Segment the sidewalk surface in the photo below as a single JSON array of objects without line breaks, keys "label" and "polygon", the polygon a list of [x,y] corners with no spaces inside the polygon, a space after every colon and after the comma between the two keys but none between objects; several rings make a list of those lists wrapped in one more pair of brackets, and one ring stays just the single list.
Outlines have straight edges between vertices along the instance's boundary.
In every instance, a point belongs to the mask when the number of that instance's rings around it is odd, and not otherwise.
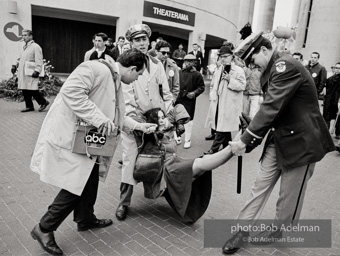
[{"label": "sidewalk surface", "polygon": [[[236,175],[237,159],[231,159],[228,163],[213,171],[213,192],[209,207],[204,216],[193,225],[186,225],[181,223],[163,198],[152,200],[143,198],[142,183],[135,187],[131,207],[127,219],[121,223],[115,217],[115,211],[119,201],[119,191],[121,168],[117,162],[121,157],[121,147],[116,152],[106,183],[100,183],[95,212],[98,218],[113,218],[113,225],[104,229],[97,229],[78,233],[71,214],[55,233],[56,240],[66,255],[121,255],[125,256],[144,255],[164,256],[169,255],[222,255],[221,248],[203,248],[203,229],[204,219],[234,219],[249,195],[257,171],[261,147],[244,157],[242,193],[236,194]],[[0,256],[47,255],[31,237],[30,233],[60,189],[40,181],[38,176],[29,169],[30,158],[43,120],[47,112],[36,112],[21,113],[20,109],[24,108],[24,103],[10,102],[0,99]],[[317,166],[314,175],[309,183],[301,217],[307,219],[332,219],[332,248],[249,248],[241,249],[236,255],[340,255],[340,153],[331,151]],[[208,90],[198,100],[191,149],[185,151],[181,145],[178,154],[184,157],[200,156],[212,143],[204,140],[204,136],[209,135],[209,129],[203,128],[208,106]],[[262,218],[273,218],[275,214],[275,205],[278,195],[278,186],[276,186],[262,214]]]}]

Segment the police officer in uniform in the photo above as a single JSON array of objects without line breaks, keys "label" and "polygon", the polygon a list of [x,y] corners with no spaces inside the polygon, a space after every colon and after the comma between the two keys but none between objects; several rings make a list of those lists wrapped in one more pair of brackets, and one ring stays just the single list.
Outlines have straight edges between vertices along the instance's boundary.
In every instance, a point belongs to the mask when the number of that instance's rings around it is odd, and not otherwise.
[{"label": "police officer in uniform", "polygon": [[[261,159],[261,164],[250,196],[239,214],[238,219],[246,220],[253,225],[259,217],[277,181],[281,176],[281,183],[278,201],[276,207],[275,225],[290,223],[299,218],[308,181],[312,176],[316,162],[320,161],[327,153],[334,150],[334,145],[324,121],[319,110],[316,87],[311,76],[302,64],[288,55],[279,52],[273,49],[269,40],[263,37],[262,32],[246,38],[234,52],[235,56],[252,63],[262,72],[261,83],[265,96],[263,103],[246,130],[238,141],[229,143],[235,155],[242,155],[246,152],[250,152],[254,148],[260,144],[264,136],[270,131],[266,141]],[[239,231],[226,242],[222,249],[223,253],[228,254],[235,253],[247,240],[249,232]],[[262,241],[280,237],[282,234],[279,229],[277,232],[264,232],[257,235]]]},{"label": "police officer in uniform", "polygon": [[[150,27],[145,24],[137,24],[130,27],[126,33],[125,38],[130,41],[132,48],[140,51],[147,55],[148,64],[142,75],[128,87],[124,90],[125,110],[125,116],[130,118],[140,117],[149,110],[155,108],[161,108],[167,115],[173,108],[173,97],[169,87],[168,80],[162,63],[157,59],[148,54],[149,39],[152,33]],[[138,152],[137,146],[134,134],[134,130],[145,124],[140,123],[136,126],[130,127],[125,123],[121,134],[122,138],[123,164],[120,191],[120,200],[119,205],[116,211],[116,218],[121,221],[127,217],[128,209],[130,205],[133,192],[133,187],[139,182],[133,178],[133,172],[135,165]],[[145,133],[150,133],[154,132],[156,127],[150,127],[142,131]]]}]

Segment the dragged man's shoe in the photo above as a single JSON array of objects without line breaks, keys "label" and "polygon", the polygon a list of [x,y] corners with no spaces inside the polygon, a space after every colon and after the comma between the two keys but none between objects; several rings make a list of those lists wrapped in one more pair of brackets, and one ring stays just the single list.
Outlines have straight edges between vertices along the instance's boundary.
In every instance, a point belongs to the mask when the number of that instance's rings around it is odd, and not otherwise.
[{"label": "dragged man's shoe", "polygon": [[24,113],[25,112],[35,111],[34,110],[34,108],[26,108],[20,111]]},{"label": "dragged man's shoe", "polygon": [[43,233],[40,228],[39,224],[37,224],[33,229],[31,232],[31,235],[33,239],[38,241],[42,248],[47,252],[53,255],[63,255],[63,252],[57,244],[54,237],[54,233],[52,232],[47,233]]},{"label": "dragged man's shoe", "polygon": [[279,241],[282,237],[282,231],[278,230],[276,231],[266,230],[256,235],[251,237],[251,244],[258,245],[266,245]]},{"label": "dragged man's shoe", "polygon": [[89,223],[78,223],[77,227],[78,226],[77,230],[80,231],[85,231],[89,229],[98,228],[103,228],[112,225],[113,221],[110,219],[96,219],[93,222]]},{"label": "dragged man's shoe", "polygon": [[210,135],[205,137],[205,140],[214,140],[215,138],[215,134],[210,134]]},{"label": "dragged man's shoe", "polygon": [[128,211],[128,206],[123,205],[119,205],[116,211],[116,218],[121,221],[125,219],[127,215]]},{"label": "dragged man's shoe", "polygon": [[46,100],[46,103],[40,106],[39,110],[37,111],[41,112],[46,109],[46,107],[50,104],[49,101]]},{"label": "dragged man's shoe", "polygon": [[226,241],[226,242],[222,248],[222,252],[225,254],[233,254],[239,250],[243,245],[247,243],[249,236],[249,232],[240,231],[236,233],[235,234],[233,237]]},{"label": "dragged man's shoe", "polygon": [[203,153],[205,155],[214,154],[214,153],[211,149]]},{"label": "dragged man's shoe", "polygon": [[123,160],[118,160],[118,163],[121,165],[123,165]]}]

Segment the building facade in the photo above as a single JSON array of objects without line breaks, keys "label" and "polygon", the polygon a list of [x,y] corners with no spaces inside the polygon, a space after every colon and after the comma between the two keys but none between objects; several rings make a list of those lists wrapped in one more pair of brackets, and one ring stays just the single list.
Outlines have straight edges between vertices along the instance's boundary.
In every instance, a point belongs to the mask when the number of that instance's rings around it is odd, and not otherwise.
[{"label": "building facade", "polygon": [[68,74],[83,60],[85,52],[93,47],[92,36],[98,32],[103,32],[115,40],[120,36],[125,34],[129,26],[139,23],[149,24],[153,32],[151,40],[155,40],[159,36],[170,42],[174,50],[177,49],[179,43],[183,43],[184,47],[187,52],[192,50],[192,44],[196,43],[201,46],[205,54],[205,60],[207,64],[210,50],[219,48],[225,39],[237,44],[240,37],[238,32],[248,21],[252,22],[254,6],[254,0],[216,0],[212,1],[198,0],[183,0],[179,1],[167,0],[103,0],[99,1],[81,0],[0,0],[0,25],[3,29],[0,39],[0,44],[3,56],[0,60],[0,79],[5,79],[11,76],[10,69],[20,55],[24,44],[21,40],[22,29],[32,29],[34,33],[34,40],[42,47],[44,56],[55,67],[54,72]]},{"label": "building facade", "polygon": [[291,24],[293,27],[297,26],[296,40],[295,49],[304,55],[304,59],[309,60],[312,52],[320,52],[320,63],[329,71],[334,64],[340,61],[340,28],[339,30],[340,22],[340,1],[328,0],[295,0],[293,14]]}]

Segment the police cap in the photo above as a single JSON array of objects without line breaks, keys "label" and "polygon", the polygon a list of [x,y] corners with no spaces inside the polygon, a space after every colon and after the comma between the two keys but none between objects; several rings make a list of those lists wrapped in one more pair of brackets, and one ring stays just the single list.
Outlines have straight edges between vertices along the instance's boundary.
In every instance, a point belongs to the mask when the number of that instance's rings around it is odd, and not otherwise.
[{"label": "police cap", "polygon": [[249,61],[249,59],[247,58],[251,57],[252,54],[256,47],[261,43],[264,38],[263,35],[262,37],[263,32],[259,32],[261,33],[253,34],[249,36],[241,42],[241,43],[234,51],[234,55],[240,58],[246,62],[247,64]]},{"label": "police cap", "polygon": [[138,24],[131,26],[127,31],[125,37],[130,41],[134,38],[139,38],[137,37],[145,36],[145,34],[148,38],[150,37],[152,32],[149,26],[145,24]]}]

